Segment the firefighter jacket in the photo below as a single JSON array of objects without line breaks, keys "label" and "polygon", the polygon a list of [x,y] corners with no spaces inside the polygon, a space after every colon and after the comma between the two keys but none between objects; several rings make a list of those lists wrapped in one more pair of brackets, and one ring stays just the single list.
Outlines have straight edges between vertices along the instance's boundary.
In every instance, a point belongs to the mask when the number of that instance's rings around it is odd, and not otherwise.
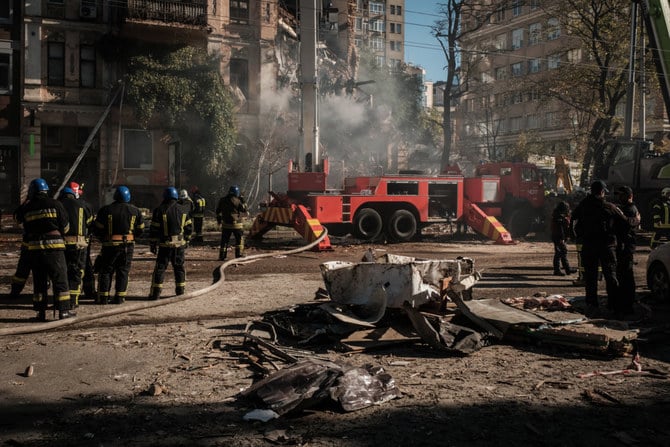
[{"label": "firefighter jacket", "polygon": [[228,195],[220,199],[216,209],[217,223],[222,224],[223,229],[243,229],[243,219],[246,215],[248,209],[243,197],[237,197],[229,193]]},{"label": "firefighter jacket", "polygon": [[666,201],[655,203],[652,209],[653,213],[653,223],[654,229],[661,230],[670,229],[670,202],[666,200]]},{"label": "firefighter jacket", "polygon": [[550,225],[552,241],[565,241],[569,239],[570,231],[570,220],[569,207],[565,206],[558,206],[553,211]]},{"label": "firefighter jacket", "polygon": [[184,198],[186,199],[181,199],[177,200],[178,205],[183,208],[186,213],[191,217],[193,216],[194,204],[194,202],[189,198]]},{"label": "firefighter jacket", "polygon": [[190,238],[192,231],[192,223],[190,215],[186,209],[178,204],[176,200],[172,199],[163,201],[163,203],[153,211],[150,227],[150,240],[152,244],[157,244],[162,247],[180,247],[185,245]]},{"label": "firefighter jacket", "polygon": [[65,250],[65,241],[63,236],[69,231],[69,225],[67,213],[62,204],[58,201],[49,197],[44,193],[40,193],[29,201],[20,206],[16,213],[16,217],[18,222],[23,224],[24,230],[23,239],[25,247],[29,250],[48,250],[52,249]]},{"label": "firefighter jacket", "polygon": [[136,207],[128,203],[120,202],[115,202],[101,208],[96,217],[94,225],[94,233],[101,241],[103,246],[107,246],[122,245],[134,243],[135,238],[139,237],[142,233],[144,228],[144,222],[140,210]]},{"label": "firefighter jacket", "polygon": [[65,241],[66,245],[76,246],[80,248],[84,248],[88,245],[87,238],[91,224],[93,221],[93,215],[90,208],[84,203],[79,200],[72,194],[65,194],[60,197],[60,200],[67,212],[69,223],[69,230],[65,235]]},{"label": "firefighter jacket", "polygon": [[204,218],[204,214],[206,206],[206,202],[204,197],[199,193],[193,193],[193,204],[194,208],[193,209],[192,216],[196,218]]}]

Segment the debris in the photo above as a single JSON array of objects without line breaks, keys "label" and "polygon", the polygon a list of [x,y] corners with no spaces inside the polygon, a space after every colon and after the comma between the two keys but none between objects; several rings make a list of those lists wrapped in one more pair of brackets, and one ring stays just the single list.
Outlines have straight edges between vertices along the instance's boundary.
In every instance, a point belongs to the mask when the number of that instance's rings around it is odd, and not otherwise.
[{"label": "debris", "polygon": [[147,394],[151,396],[157,396],[163,393],[163,388],[157,383],[152,383],[149,387],[147,391]]},{"label": "debris", "polygon": [[422,339],[417,336],[408,336],[391,327],[379,327],[381,328],[370,329],[353,332],[347,337],[341,340],[341,343],[352,350],[357,351],[370,350],[387,347],[391,345],[413,343]]},{"label": "debris", "polygon": [[281,415],[307,407],[312,407],[328,399],[337,400],[345,411],[354,411],[371,405],[380,404],[401,395],[392,377],[381,368],[368,365],[364,368],[354,368],[342,366],[333,362],[314,359],[304,359],[268,376],[241,393],[240,396],[260,400],[270,409]]},{"label": "debris", "polygon": [[24,377],[29,377],[33,376],[34,372],[34,366],[31,364],[25,369],[24,373]]},{"label": "debris", "polygon": [[267,422],[270,420],[278,418],[279,414],[271,410],[263,409],[255,409],[244,415],[243,418],[246,421],[256,421]]},{"label": "debris", "polygon": [[530,297],[523,297],[509,298],[501,300],[504,303],[518,308],[529,309],[542,309],[551,311],[554,310],[564,310],[569,309],[572,307],[569,301],[562,295],[549,295],[551,296],[539,297],[534,296]]}]

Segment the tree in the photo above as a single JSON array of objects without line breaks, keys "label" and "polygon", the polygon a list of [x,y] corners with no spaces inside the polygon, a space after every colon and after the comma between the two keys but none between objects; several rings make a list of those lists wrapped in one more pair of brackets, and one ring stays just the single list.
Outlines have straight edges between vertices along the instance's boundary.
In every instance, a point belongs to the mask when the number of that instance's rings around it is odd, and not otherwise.
[{"label": "tree", "polygon": [[555,70],[548,71],[538,84],[546,96],[562,102],[570,109],[573,119],[577,117],[584,126],[586,146],[584,151],[580,184],[586,184],[591,167],[598,171],[603,162],[603,151],[605,143],[614,136],[620,124],[616,116],[617,107],[626,96],[627,89],[629,42],[630,0],[560,0],[546,11],[557,19],[560,26],[560,32],[566,34],[565,46],[557,52],[564,62]]},{"label": "tree", "polygon": [[207,181],[202,176],[210,178],[210,183],[215,184],[215,178],[221,174],[235,146],[236,138],[232,101],[218,69],[219,63],[217,58],[207,54],[205,49],[188,46],[169,51],[157,58],[149,53],[130,57],[126,79],[128,97],[135,110],[135,114],[139,124],[146,128],[152,122],[168,130],[175,138],[181,141],[184,167],[191,178],[199,178],[201,185]]},{"label": "tree", "polygon": [[461,80],[458,79],[458,74],[461,69],[460,65],[462,57],[460,42],[490,22],[491,18],[496,12],[507,8],[509,1],[505,0],[498,2],[494,1],[489,3],[478,0],[449,0],[445,3],[439,3],[439,13],[443,18],[436,21],[432,28],[433,35],[441,46],[446,62],[445,70],[446,78],[446,87],[443,96],[444,110],[442,124],[444,138],[441,165],[447,167],[451,154],[453,137],[452,126],[451,107],[455,102],[468,87],[468,73],[461,72]]}]

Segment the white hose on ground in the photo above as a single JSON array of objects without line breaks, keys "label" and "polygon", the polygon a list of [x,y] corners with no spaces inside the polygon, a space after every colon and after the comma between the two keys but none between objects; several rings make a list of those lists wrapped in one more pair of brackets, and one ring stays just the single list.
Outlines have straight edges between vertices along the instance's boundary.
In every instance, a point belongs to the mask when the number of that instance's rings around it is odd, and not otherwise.
[{"label": "white hose on ground", "polygon": [[53,329],[122,314],[180,302],[206,294],[220,287],[225,280],[224,269],[230,265],[251,263],[264,258],[291,255],[309,250],[319,244],[327,235],[327,231],[324,226],[324,231],[318,239],[304,246],[294,249],[285,251],[259,254],[253,255],[243,258],[239,258],[224,262],[219,268],[220,278],[207,287],[177,296],[173,296],[153,301],[149,301],[123,305],[91,315],[83,315],[65,319],[38,323],[17,327],[12,327],[0,329],[0,336],[16,335],[42,332]]}]

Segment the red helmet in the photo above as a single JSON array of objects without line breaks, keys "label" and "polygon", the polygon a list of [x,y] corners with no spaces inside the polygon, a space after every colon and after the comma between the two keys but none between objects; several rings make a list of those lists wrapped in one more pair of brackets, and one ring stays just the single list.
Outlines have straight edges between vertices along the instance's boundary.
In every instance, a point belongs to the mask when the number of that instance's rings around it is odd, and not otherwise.
[{"label": "red helmet", "polygon": [[73,181],[68,184],[69,188],[71,188],[74,193],[74,195],[78,198],[83,194],[83,190],[79,184]]},{"label": "red helmet", "polygon": [[199,190],[198,186],[194,186],[196,185],[192,186],[191,185],[190,192],[192,194],[194,194],[199,192]]}]

